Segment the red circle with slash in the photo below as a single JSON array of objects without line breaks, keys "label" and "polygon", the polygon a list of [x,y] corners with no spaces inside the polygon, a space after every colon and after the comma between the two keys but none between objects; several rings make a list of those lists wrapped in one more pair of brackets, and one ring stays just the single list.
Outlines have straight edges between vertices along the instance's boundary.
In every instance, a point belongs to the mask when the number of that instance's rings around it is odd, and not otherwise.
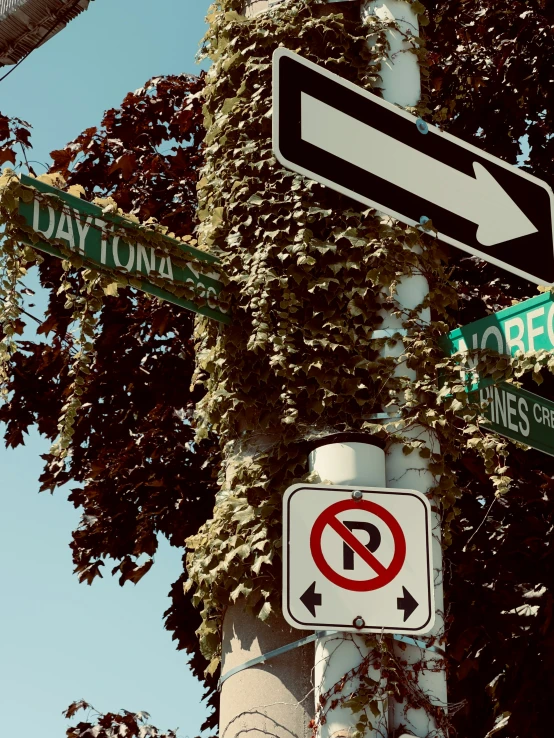
[{"label": "red circle with slash", "polygon": [[[355,591],[373,591],[383,587],[388,584],[398,575],[402,568],[406,557],[406,543],[404,534],[400,525],[394,516],[387,510],[376,503],[366,500],[356,501],[344,500],[333,504],[322,512],[313,525],[310,537],[310,546],[313,559],[322,574],[334,584],[344,589]],[[336,516],[342,512],[361,509],[365,510],[381,519],[390,530],[394,543],[394,555],[388,567],[384,566]],[[375,572],[377,576],[367,580],[353,580],[338,573],[327,563],[322,548],[322,535],[327,526],[331,527],[356,554]]]}]

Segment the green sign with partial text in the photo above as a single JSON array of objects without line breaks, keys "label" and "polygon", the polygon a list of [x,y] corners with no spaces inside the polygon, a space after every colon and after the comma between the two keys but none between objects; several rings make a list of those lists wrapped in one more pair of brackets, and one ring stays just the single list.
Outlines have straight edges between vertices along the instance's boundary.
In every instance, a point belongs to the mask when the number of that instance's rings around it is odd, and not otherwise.
[{"label": "green sign with partial text", "polygon": [[448,355],[475,349],[492,349],[500,354],[513,356],[517,351],[525,352],[542,350],[554,350],[554,294],[547,292],[512,306],[455,330],[442,338],[440,344]]},{"label": "green sign with partial text", "polygon": [[[548,291],[455,330],[440,339],[441,346],[448,355],[475,350],[491,349],[504,356],[513,356],[519,351],[524,353],[542,350],[554,351],[554,294]],[[463,381],[468,387],[472,401],[479,402],[488,421],[487,428],[512,440],[517,441],[554,456],[554,402],[505,382],[495,384],[492,377],[478,377],[472,374],[470,361],[470,370],[463,370]]]},{"label": "green sign with partial text", "polygon": [[490,421],[487,428],[514,441],[518,441],[550,455],[554,456],[554,402],[507,383],[500,384],[483,388],[479,392],[479,398],[475,397],[476,393],[472,393],[472,399],[479,400],[483,406],[487,402],[483,415]]},{"label": "green sign with partial text", "polygon": [[[230,315],[224,306],[220,305],[218,296],[223,286],[215,267],[220,262],[216,257],[168,236],[161,236],[161,246],[149,244],[141,235],[140,227],[132,221],[117,215],[104,212],[100,207],[22,174],[21,183],[32,189],[33,195],[28,203],[20,197],[18,213],[39,238],[35,243],[23,229],[13,229],[14,234],[27,244],[61,258],[65,257],[63,248],[83,259],[83,265],[109,272],[118,273],[132,280],[132,284],[145,292],[224,323],[231,323]],[[52,194],[62,206],[54,208]]]}]

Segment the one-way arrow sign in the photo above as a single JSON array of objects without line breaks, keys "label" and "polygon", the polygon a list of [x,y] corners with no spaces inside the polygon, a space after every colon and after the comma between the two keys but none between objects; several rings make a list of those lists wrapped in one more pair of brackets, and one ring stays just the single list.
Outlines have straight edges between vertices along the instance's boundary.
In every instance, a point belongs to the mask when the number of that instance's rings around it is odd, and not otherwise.
[{"label": "one-way arrow sign", "polygon": [[434,127],[424,123],[405,111],[285,49],[274,52],[273,133],[275,155],[284,166],[322,183],[368,206],[376,208],[410,225],[417,225],[431,219],[440,239],[538,284],[554,284],[553,193],[546,183]]}]

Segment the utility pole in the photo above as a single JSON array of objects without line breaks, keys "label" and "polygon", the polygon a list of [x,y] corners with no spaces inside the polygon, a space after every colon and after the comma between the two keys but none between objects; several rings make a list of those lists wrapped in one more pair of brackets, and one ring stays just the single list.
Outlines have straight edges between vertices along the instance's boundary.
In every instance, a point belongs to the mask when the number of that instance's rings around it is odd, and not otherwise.
[{"label": "utility pole", "polygon": [[[307,738],[311,735],[314,717],[320,738],[348,738],[355,730],[357,718],[348,708],[340,705],[325,710],[325,722],[319,725],[322,702],[347,673],[356,668],[370,655],[363,636],[337,633],[315,636],[315,667],[311,643],[303,643],[303,633],[289,628],[280,614],[272,614],[268,621],[262,622],[246,611],[239,602],[226,610],[223,635],[220,736],[230,738],[245,732],[270,734],[285,738]],[[409,488],[427,493],[434,482],[424,459],[404,456],[401,444],[393,444],[386,452],[368,436],[354,440],[330,436],[310,452],[309,467],[323,480],[333,484]],[[384,99],[403,106],[414,106],[420,98],[420,79],[417,57],[409,52],[410,44],[403,34],[418,36],[418,22],[409,2],[390,1],[360,2],[362,18],[371,15],[396,22],[404,34],[389,30],[390,55],[381,72]],[[364,738],[385,738],[403,724],[412,736],[424,738],[430,734],[440,735],[425,709],[406,710],[404,705],[390,703],[379,669],[371,666],[370,675],[377,684],[375,695],[379,706],[370,731],[366,731]],[[395,655],[408,665],[425,663],[423,670],[412,672],[412,678],[433,703],[446,708],[446,683],[444,669],[439,657],[416,646],[394,645]],[[421,303],[428,291],[427,281],[420,275],[407,275],[400,280],[395,298],[401,308],[412,309]],[[442,559],[439,516],[435,514],[433,544],[437,619],[433,635],[441,636],[443,628]],[[280,4],[280,0],[248,0],[243,11],[250,18]],[[402,322],[383,309],[383,331],[403,332]],[[406,433],[424,441],[434,452],[433,440],[423,428],[416,428]],[[415,375],[400,362],[396,374],[411,380]],[[394,349],[386,348],[387,355],[403,356],[403,345],[400,341]],[[353,692],[358,682],[354,676],[343,690]],[[264,662],[258,658],[276,650],[278,654]],[[430,315],[428,310],[421,312],[421,321],[429,321]],[[310,698],[313,683],[315,702]],[[359,2],[355,0],[338,0],[342,2]]]},{"label": "utility pole", "polygon": [[[269,735],[281,738],[310,738],[312,733],[313,705],[312,691],[313,675],[313,644],[297,647],[263,662],[259,662],[232,675],[221,684],[219,738],[234,738],[248,733],[252,737]],[[303,634],[292,629],[285,621],[280,613],[273,613],[267,621],[263,622],[245,609],[240,602],[227,608],[223,627],[221,672],[224,678],[233,670],[250,662],[263,654],[268,654],[301,640]],[[251,18],[280,3],[266,0],[245,0],[244,15]]]},{"label": "utility pole", "polygon": [[[420,71],[417,57],[409,51],[411,44],[408,37],[419,36],[419,23],[410,3],[399,0],[377,0],[363,3],[361,8],[362,18],[369,14],[377,16],[383,20],[395,21],[402,33],[392,30],[387,33],[390,47],[388,61],[383,63],[381,71],[383,97],[387,101],[404,107],[415,106],[419,101],[421,93]],[[395,645],[396,655],[408,665],[424,662],[425,668],[412,671],[413,680],[432,703],[446,709],[447,703],[447,690],[444,660],[434,652],[425,652],[415,646]],[[415,454],[404,456],[401,444],[393,444],[388,450],[386,465],[386,487],[411,488],[426,494],[436,482],[429,470],[427,460]],[[441,640],[444,632],[444,602],[441,534],[441,518],[439,512],[433,512],[433,558],[435,573],[435,598],[436,618],[434,627],[430,635]],[[391,711],[391,726],[395,731],[402,725],[407,725],[411,735],[423,738],[437,728],[424,708],[406,710],[404,705],[393,703]],[[413,274],[402,278],[398,285],[395,299],[399,307],[409,311],[421,304],[428,292],[428,283],[423,275]],[[405,430],[405,435],[423,441],[434,452],[439,452],[435,439],[422,427]],[[391,333],[402,332],[402,321],[384,309],[382,329]],[[415,380],[415,372],[401,363],[397,366],[396,375]],[[384,347],[388,355],[402,356],[403,344],[399,341],[392,350]],[[420,313],[421,322],[429,323],[431,316],[428,308]]]},{"label": "utility pole", "polygon": [[[270,735],[280,738],[309,738],[311,734],[310,722],[313,717],[312,678],[313,662],[313,646],[307,645],[290,650],[263,663],[258,663],[229,677],[221,686],[220,711],[220,738],[233,738],[247,733],[252,736]],[[303,634],[290,628],[281,615],[274,613],[265,623],[246,610],[240,603],[228,608],[224,621],[223,633],[222,674],[224,675],[258,657],[284,647],[301,639]]]}]

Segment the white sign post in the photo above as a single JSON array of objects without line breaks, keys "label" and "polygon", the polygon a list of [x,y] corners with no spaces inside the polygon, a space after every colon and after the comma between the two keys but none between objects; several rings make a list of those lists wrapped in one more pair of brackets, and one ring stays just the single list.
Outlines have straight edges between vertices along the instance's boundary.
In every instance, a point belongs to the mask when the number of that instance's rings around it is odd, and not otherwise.
[{"label": "white sign post", "polygon": [[289,488],[284,495],[283,539],[283,616],[292,627],[309,630],[330,629],[359,633],[386,632],[409,634],[423,634],[431,630],[435,619],[433,575],[431,555],[431,514],[429,502],[423,494],[413,490],[299,484]]}]

